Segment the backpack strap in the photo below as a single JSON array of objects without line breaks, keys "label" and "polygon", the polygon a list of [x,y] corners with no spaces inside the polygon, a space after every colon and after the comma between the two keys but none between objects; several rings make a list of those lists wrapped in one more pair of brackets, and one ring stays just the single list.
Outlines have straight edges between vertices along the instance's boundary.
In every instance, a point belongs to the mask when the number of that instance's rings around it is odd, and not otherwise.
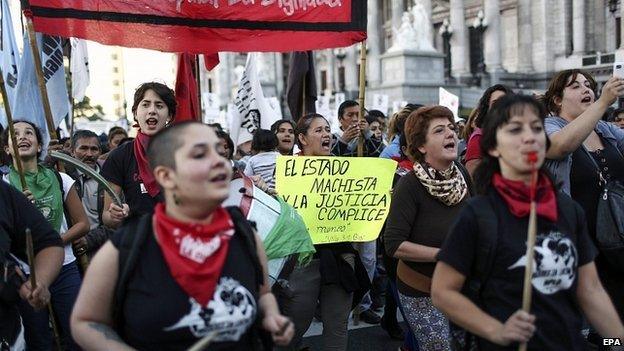
[{"label": "backpack strap", "polygon": [[236,233],[242,236],[244,244],[253,263],[256,277],[256,290],[264,281],[264,273],[257,252],[257,248],[254,231],[250,223],[243,214],[239,207],[233,206],[226,207],[226,208],[234,224]]},{"label": "backpack strap", "polygon": [[125,298],[127,291],[127,285],[131,276],[134,272],[141,250],[148,236],[152,232],[151,227],[152,214],[145,214],[143,216],[129,220],[121,229],[121,241],[118,249],[119,253],[118,258],[118,276],[114,292],[113,306],[113,321],[117,332],[121,334],[123,330],[123,309]]},{"label": "backpack strap", "polygon": [[[65,200],[66,195],[65,192],[62,178],[60,174],[55,168],[52,167],[48,169],[51,169],[53,172],[58,182],[62,197],[61,197],[63,209],[64,216],[67,224],[68,229],[72,227],[73,223],[68,209]],[[76,180],[75,185],[77,182]]]},{"label": "backpack strap", "polygon": [[498,243],[498,221],[495,210],[488,195],[474,198],[469,204],[475,214],[478,225],[477,249],[475,253],[475,259],[472,269],[472,275],[468,281],[468,292],[473,301],[479,305],[482,289],[489,279],[494,265],[495,255]]}]

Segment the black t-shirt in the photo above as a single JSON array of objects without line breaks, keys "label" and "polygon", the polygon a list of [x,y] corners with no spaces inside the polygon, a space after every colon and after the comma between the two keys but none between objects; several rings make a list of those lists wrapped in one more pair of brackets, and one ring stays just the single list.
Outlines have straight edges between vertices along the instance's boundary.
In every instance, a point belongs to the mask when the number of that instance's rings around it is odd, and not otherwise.
[{"label": "black t-shirt", "polygon": [[[211,344],[209,350],[252,350],[251,329],[258,315],[258,284],[253,261],[245,244],[243,235],[237,232],[230,241],[227,257],[213,299],[205,306],[201,306],[186,294],[172,277],[165,260],[153,234],[148,235],[136,264],[135,270],[128,282],[124,304],[122,308],[124,327],[123,333],[126,343],[139,350],[186,350],[199,340],[213,331],[217,331],[217,335]],[[122,230],[118,230],[111,238],[113,245],[119,248]],[[147,229],[152,232],[151,224]]]},{"label": "black t-shirt", "polygon": [[[593,261],[596,254],[596,250],[587,233],[584,214],[580,206],[573,203],[574,213],[562,214],[562,205],[558,206],[559,211],[558,222],[554,223],[538,216],[538,229],[535,250],[535,272],[532,279],[533,293],[531,313],[536,315],[536,331],[528,346],[532,350],[584,350],[584,341],[581,333],[582,319],[576,298],[578,268]],[[481,305],[484,311],[503,323],[522,306],[522,295],[524,274],[528,217],[518,218],[510,213],[505,202],[495,191],[491,190],[488,196],[498,218],[498,238],[493,267],[489,277],[485,280],[481,293]],[[472,207],[468,205],[463,209],[438,255],[438,259],[448,264],[467,277],[470,277],[478,247],[478,221]],[[517,345],[506,347],[494,345],[484,340],[479,340],[481,350],[517,350]],[[558,196],[558,203],[573,201],[567,196],[562,194]]]},{"label": "black t-shirt", "polygon": [[101,174],[106,180],[121,187],[125,200],[129,207],[131,212],[130,216],[138,216],[148,213],[153,213],[156,204],[162,200],[162,192],[155,198],[150,196],[141,180],[138,169],[137,162],[134,152],[134,145],[132,141],[124,144],[113,150],[105,162],[102,169]]},{"label": "black t-shirt", "polygon": [[[55,246],[62,247],[62,241],[59,235],[36,207],[21,193],[15,188],[0,180],[0,255],[4,255],[7,251],[23,261],[28,263],[26,251],[25,228],[31,228],[34,254],[46,248]],[[4,338],[10,339],[19,328],[19,321],[16,306],[9,306],[0,301],[0,340]],[[3,262],[5,257],[0,257]]]},{"label": "black t-shirt", "polygon": [[[600,167],[603,175],[608,181],[617,180],[624,183],[624,160],[615,146],[603,138],[604,149],[589,153],[580,148],[573,152],[571,174],[571,196],[579,203],[586,213],[589,235],[595,243],[596,237],[596,225],[598,200],[602,193],[602,189],[599,185],[599,179],[595,165],[590,159],[590,155]],[[599,254],[596,258],[596,266],[602,282],[615,305],[621,317],[624,318],[624,276]]]}]

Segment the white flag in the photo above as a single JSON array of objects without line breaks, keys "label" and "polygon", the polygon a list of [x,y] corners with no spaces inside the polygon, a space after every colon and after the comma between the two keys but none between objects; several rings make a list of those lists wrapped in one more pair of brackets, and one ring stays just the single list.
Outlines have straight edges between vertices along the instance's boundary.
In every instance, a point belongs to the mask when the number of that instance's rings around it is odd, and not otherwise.
[{"label": "white flag", "polygon": [[459,97],[451,93],[440,86],[439,91],[439,105],[449,108],[453,112],[455,121],[459,121],[459,114],[458,116],[459,109]]},{"label": "white flag", "polygon": [[260,128],[265,129],[269,129],[272,124],[280,118],[270,106],[268,102],[264,97],[257,70],[257,53],[249,53],[247,59],[246,65],[239,84],[237,94],[234,100],[234,109],[231,113],[230,126],[230,135],[236,146],[240,145],[251,140],[256,130]]},{"label": "white flag", "polygon": [[87,45],[86,41],[82,39],[70,38],[71,46],[71,65],[70,70],[72,78],[72,96],[77,102],[81,102],[84,99],[86,90],[90,83],[89,62],[88,58]]},{"label": "white flag", "polygon": [[[2,0],[2,53],[1,68],[4,79],[8,97],[10,102],[14,102],[15,98],[17,84],[18,70],[19,52],[17,48],[9,5],[8,4],[8,0]],[[6,122],[5,111],[3,108],[0,114],[0,123],[6,127]],[[9,106],[14,109],[14,105]]]},{"label": "white flag", "polygon": [[[27,31],[24,36],[24,51],[21,60],[15,99],[13,106],[14,120],[25,120],[35,123],[41,130],[44,138],[43,142],[44,150],[46,149],[50,139],[37,80],[32,52],[29,45]],[[70,107],[69,103],[63,63],[62,38],[53,36],[37,34],[37,40],[41,53],[43,72],[55,127],[59,126],[60,122],[69,115]]]}]

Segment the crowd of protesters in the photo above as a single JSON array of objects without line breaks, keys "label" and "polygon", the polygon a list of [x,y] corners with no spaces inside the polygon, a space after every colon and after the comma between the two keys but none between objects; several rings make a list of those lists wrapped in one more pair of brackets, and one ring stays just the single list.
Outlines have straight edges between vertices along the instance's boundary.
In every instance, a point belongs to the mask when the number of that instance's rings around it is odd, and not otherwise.
[{"label": "crowd of protesters", "polygon": [[[132,139],[124,128],[111,128],[105,141],[90,130],[79,130],[55,147],[87,165],[87,169],[40,156],[45,148],[39,127],[23,120],[14,120],[15,146],[7,129],[2,132],[0,199],[0,266],[4,274],[0,287],[0,350],[185,350],[204,342],[209,350],[306,350],[305,334],[315,318],[322,324],[323,350],[347,350],[349,320],[381,325],[390,338],[404,341],[401,350],[514,350],[524,342],[530,350],[584,350],[591,346],[602,348],[602,338],[618,338],[624,344],[624,232],[607,242],[605,220],[624,223],[624,213],[604,214],[603,206],[619,206],[624,182],[624,110],[609,107],[624,95],[624,79],[610,78],[598,93],[593,76],[579,69],[557,72],[543,96],[522,95],[501,84],[487,88],[467,120],[460,125],[448,107],[410,103],[388,118],[377,109],[362,113],[357,101],[347,100],[337,107],[338,132],[332,134],[328,117],[314,113],[275,122],[269,130],[258,129],[249,143],[236,146],[223,126],[189,122],[175,123],[177,106],[173,89],[156,82],[139,85],[131,106],[137,134]],[[276,162],[279,156],[380,157],[397,161],[388,218],[376,241],[318,244],[309,260],[288,257],[281,291],[270,287],[265,248],[255,228],[236,207],[224,207],[233,178],[246,177],[269,196],[276,196]],[[534,266],[530,281],[534,298],[529,312],[521,310],[531,208],[536,213]],[[361,139],[364,153],[357,155]]]}]

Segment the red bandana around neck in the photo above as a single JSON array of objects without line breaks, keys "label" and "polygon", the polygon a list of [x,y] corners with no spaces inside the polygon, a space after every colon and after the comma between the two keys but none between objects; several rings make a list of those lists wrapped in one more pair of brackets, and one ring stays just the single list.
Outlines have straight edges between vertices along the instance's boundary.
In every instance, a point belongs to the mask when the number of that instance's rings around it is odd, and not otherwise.
[{"label": "red bandana around neck", "polygon": [[162,203],[158,203],[153,218],[156,237],[172,277],[188,295],[194,299],[202,306],[206,306],[213,296],[219,278],[228,253],[229,242],[234,233],[234,225],[228,211],[222,207],[217,208],[213,213],[212,221],[208,224],[181,222],[166,215],[166,206]]},{"label": "red bandana around neck", "polygon": [[[492,182],[496,190],[504,200],[512,214],[519,218],[530,215],[530,187],[521,181],[515,181],[504,178],[500,173],[494,174]],[[543,217],[549,221],[556,222],[558,217],[557,205],[555,192],[552,184],[550,180],[546,175],[539,173],[536,189],[536,205],[537,215]]]},{"label": "red bandana around neck", "polygon": [[160,192],[160,187],[152,173],[149,164],[146,152],[151,137],[139,131],[136,138],[133,143],[134,152],[137,162],[137,166],[139,171],[139,175],[148,192],[151,197],[156,197]]}]

